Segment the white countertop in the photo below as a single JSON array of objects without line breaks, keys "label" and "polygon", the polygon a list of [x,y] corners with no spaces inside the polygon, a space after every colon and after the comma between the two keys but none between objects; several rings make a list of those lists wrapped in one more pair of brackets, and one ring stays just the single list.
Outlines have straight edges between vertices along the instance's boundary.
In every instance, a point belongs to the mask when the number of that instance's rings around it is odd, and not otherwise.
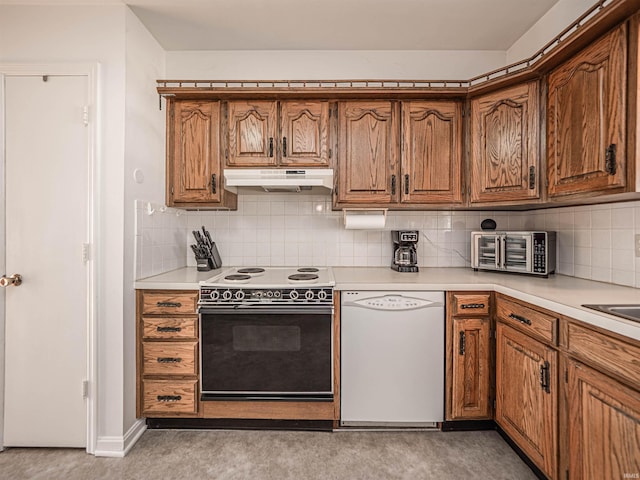
[{"label": "white countertop", "polygon": [[[384,267],[333,267],[337,290],[401,290],[405,291],[418,290],[485,290],[496,291],[631,338],[640,340],[640,324],[627,320],[581,307],[581,304],[640,304],[640,289],[609,284],[560,275],[552,275],[548,278],[490,272],[476,272],[468,268],[435,268],[421,267],[420,273],[400,273]],[[139,280],[135,282],[135,289],[144,289],[193,290],[198,289],[198,282],[212,277],[221,271],[197,272],[194,267],[187,267]]]}]

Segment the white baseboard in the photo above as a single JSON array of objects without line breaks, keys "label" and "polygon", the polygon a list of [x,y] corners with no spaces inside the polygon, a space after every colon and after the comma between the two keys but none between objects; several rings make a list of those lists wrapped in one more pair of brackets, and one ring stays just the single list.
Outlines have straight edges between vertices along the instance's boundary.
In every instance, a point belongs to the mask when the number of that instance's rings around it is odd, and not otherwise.
[{"label": "white baseboard", "polygon": [[114,436],[108,436],[98,437],[94,455],[100,457],[123,457],[127,454],[144,432],[146,429],[146,423],[144,419],[137,419],[130,429],[122,437]]}]

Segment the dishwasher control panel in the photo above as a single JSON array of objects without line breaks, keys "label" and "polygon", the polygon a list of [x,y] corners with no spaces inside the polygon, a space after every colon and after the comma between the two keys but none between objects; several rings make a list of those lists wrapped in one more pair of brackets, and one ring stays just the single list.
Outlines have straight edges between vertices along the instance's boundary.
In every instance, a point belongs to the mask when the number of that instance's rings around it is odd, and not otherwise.
[{"label": "dishwasher control panel", "polygon": [[345,292],[345,304],[351,303],[353,305],[378,310],[387,310],[391,311],[408,310],[442,305],[442,302],[433,301],[428,299],[418,298],[397,294],[379,294],[362,298],[361,294],[348,295],[353,292]]}]

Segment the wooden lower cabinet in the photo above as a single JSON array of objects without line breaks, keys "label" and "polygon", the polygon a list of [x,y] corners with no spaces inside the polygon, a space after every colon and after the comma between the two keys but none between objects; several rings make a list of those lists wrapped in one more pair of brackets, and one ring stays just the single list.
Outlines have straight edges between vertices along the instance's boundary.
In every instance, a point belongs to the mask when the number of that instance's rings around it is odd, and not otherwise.
[{"label": "wooden lower cabinet", "polygon": [[491,417],[490,397],[490,318],[465,318],[463,319],[455,319],[453,323],[453,338],[454,346],[452,375],[452,404],[451,419],[483,419]]},{"label": "wooden lower cabinet", "polygon": [[567,369],[568,391],[568,437],[569,451],[568,478],[578,480],[591,480],[637,478],[640,474],[640,392],[630,388],[613,379],[578,362],[569,360]]},{"label": "wooden lower cabinet", "polygon": [[446,357],[447,379],[445,416],[447,420],[487,420],[492,418],[493,382],[493,346],[491,342],[492,320],[490,316],[491,292],[447,292],[447,310],[446,332],[447,340]]},{"label": "wooden lower cabinet", "polygon": [[544,474],[551,479],[557,478],[557,410],[557,352],[548,346],[498,321],[496,344],[496,406],[495,419],[497,423]]}]

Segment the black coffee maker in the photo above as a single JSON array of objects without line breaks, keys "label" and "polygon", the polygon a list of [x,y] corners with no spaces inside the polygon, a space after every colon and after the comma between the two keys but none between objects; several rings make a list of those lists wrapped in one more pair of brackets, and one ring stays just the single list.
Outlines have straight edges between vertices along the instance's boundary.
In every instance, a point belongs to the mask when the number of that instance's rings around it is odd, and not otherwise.
[{"label": "black coffee maker", "polygon": [[400,272],[418,272],[419,270],[417,263],[417,245],[419,237],[419,231],[395,230],[391,232],[394,245],[391,269]]}]

